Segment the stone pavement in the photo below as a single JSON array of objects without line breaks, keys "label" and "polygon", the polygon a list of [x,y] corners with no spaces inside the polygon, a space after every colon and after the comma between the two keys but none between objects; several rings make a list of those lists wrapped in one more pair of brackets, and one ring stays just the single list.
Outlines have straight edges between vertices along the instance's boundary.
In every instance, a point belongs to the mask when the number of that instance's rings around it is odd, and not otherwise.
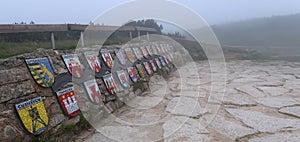
[{"label": "stone pavement", "polygon": [[[300,63],[285,62],[281,61],[264,62],[242,61],[231,61],[227,62],[227,77],[224,83],[227,89],[223,95],[222,90],[222,79],[217,80],[221,84],[215,84],[218,90],[217,91],[211,90],[212,79],[210,74],[221,74],[225,71],[215,72],[211,72],[207,61],[197,62],[196,67],[185,66],[173,73],[170,78],[166,79],[159,76],[152,76],[150,83],[150,91],[145,93],[130,102],[126,102],[126,105],[112,114],[111,120],[104,125],[96,127],[97,131],[86,132],[77,137],[77,141],[97,142],[126,141],[124,142],[143,141],[164,141],[168,142],[185,141],[199,142],[204,141],[211,141],[228,142],[235,141],[266,142],[296,142],[300,141]],[[218,92],[217,96],[211,95]]]}]

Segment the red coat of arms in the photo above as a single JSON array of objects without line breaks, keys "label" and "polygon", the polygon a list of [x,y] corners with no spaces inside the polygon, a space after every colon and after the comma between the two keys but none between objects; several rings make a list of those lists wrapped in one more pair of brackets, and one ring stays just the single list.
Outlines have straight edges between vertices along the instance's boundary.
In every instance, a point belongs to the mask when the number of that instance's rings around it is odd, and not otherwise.
[{"label": "red coat of arms", "polygon": [[166,64],[169,64],[169,60],[167,56],[166,55],[162,57],[164,58]]},{"label": "red coat of arms", "polygon": [[84,85],[89,97],[92,102],[96,104],[100,104],[101,102],[101,93],[97,83],[95,79],[94,79],[84,82]]},{"label": "red coat of arms", "polygon": [[124,88],[129,88],[130,86],[128,81],[127,76],[124,70],[121,70],[117,71],[117,74],[120,82]]},{"label": "red coat of arms", "polygon": [[150,56],[154,55],[153,54],[152,51],[151,46],[146,46],[146,48]]},{"label": "red coat of arms", "polygon": [[88,52],[84,53],[85,56],[91,69],[97,73],[100,72],[101,68],[100,60],[99,59],[96,52]]},{"label": "red coat of arms", "polygon": [[146,48],[144,47],[140,47],[140,48],[142,52],[144,57],[147,58],[149,57],[149,55]]},{"label": "red coat of arms", "polygon": [[156,47],[158,54],[160,54],[161,56],[162,52],[160,46],[161,45],[157,45]]},{"label": "red coat of arms", "polygon": [[159,69],[163,68],[162,67],[161,63],[158,58],[155,58],[155,61]]},{"label": "red coat of arms", "polygon": [[159,54],[157,50],[156,45],[153,45],[152,48],[153,54],[158,55]]},{"label": "red coat of arms", "polygon": [[134,68],[135,67],[128,67],[127,70],[130,77],[133,82],[136,83],[138,81],[137,74]]},{"label": "red coat of arms", "polygon": [[111,69],[113,66],[113,60],[109,51],[107,50],[102,50],[100,51],[101,53],[102,58],[105,63],[107,67]]},{"label": "red coat of arms", "polygon": [[78,113],[80,109],[79,108],[76,93],[75,95],[74,87],[71,87],[64,89],[60,91],[56,92],[57,97],[63,110],[65,113],[66,114],[70,116],[76,116]]},{"label": "red coat of arms", "polygon": [[72,75],[72,76],[77,77],[78,77],[78,78],[82,76],[83,72],[83,70],[81,66],[81,64],[77,55],[75,54],[69,54],[67,55],[62,55],[64,62],[67,67],[69,71]]},{"label": "red coat of arms", "polygon": [[154,60],[151,60],[149,61],[152,68],[155,73],[157,70],[157,68],[154,62]]},{"label": "red coat of arms", "polygon": [[104,76],[103,75],[103,80],[107,89],[110,94],[116,94],[117,92],[117,88],[114,80],[111,73],[109,74],[108,74]]},{"label": "red coat of arms", "polygon": [[160,44],[161,53],[164,54],[166,52],[165,47],[165,45],[164,44]]},{"label": "red coat of arms", "polygon": [[153,72],[148,62],[143,62],[143,64],[145,68],[148,75],[152,75],[153,73]]},{"label": "red coat of arms", "polygon": [[115,53],[119,61],[122,65],[125,65],[127,60],[126,59],[124,55],[124,51],[120,49],[121,50],[115,49]]},{"label": "red coat of arms", "polygon": [[139,59],[143,58],[143,56],[140,50],[138,49],[140,48],[133,48],[133,50],[137,58]]}]

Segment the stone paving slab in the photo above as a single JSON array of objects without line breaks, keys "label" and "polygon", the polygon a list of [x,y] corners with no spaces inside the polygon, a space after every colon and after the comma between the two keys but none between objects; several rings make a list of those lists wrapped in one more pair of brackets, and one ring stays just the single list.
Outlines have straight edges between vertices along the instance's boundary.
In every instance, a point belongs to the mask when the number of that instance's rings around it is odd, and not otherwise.
[{"label": "stone paving slab", "polygon": [[140,131],[139,129],[128,126],[107,126],[97,129],[100,133],[109,138],[116,141],[128,142],[139,141],[151,141],[151,138],[148,137],[148,132],[144,131]]},{"label": "stone paving slab", "polygon": [[94,136],[89,137],[84,140],[84,142],[118,142],[116,141],[111,139],[98,132],[97,132],[92,135]]},{"label": "stone paving slab", "polygon": [[249,95],[255,97],[264,97],[265,95],[265,94],[254,87],[250,85],[246,85],[246,86],[237,87],[236,89]]},{"label": "stone paving slab", "polygon": [[293,107],[288,107],[282,108],[278,111],[281,113],[282,113],[294,116],[300,118],[300,106],[295,106]]},{"label": "stone paving slab", "polygon": [[199,122],[193,119],[187,117],[179,116],[175,116],[168,120],[163,124],[164,136],[164,141],[167,142],[189,141],[194,142],[201,142],[205,140],[206,138],[205,134],[207,134],[209,133],[207,129],[202,126]]},{"label": "stone paving slab", "polygon": [[265,93],[266,93],[271,96],[278,96],[283,95],[288,93],[289,91],[288,89],[281,87],[283,86],[277,87],[270,87],[265,86],[261,87],[257,87],[264,92]]},{"label": "stone paving slab", "polygon": [[296,134],[282,133],[284,134],[278,133],[280,134],[275,134],[266,136],[259,138],[254,138],[249,140],[249,142],[299,142],[300,140],[300,134]]},{"label": "stone paving slab", "polygon": [[190,90],[182,89],[182,91],[179,91],[175,93],[172,93],[172,96],[175,97],[192,97],[197,98],[201,97],[202,98],[207,96],[206,92],[204,91],[194,90]]},{"label": "stone paving slab", "polygon": [[199,103],[196,99],[185,97],[175,97],[169,102],[165,110],[170,113],[176,115],[181,115],[191,117],[199,117],[204,114],[206,113],[205,109],[201,107]]},{"label": "stone paving slab", "polygon": [[292,106],[295,105],[300,104],[300,102],[295,100],[295,99],[290,98],[286,97],[269,97],[265,98],[261,98],[257,99],[257,102],[268,107],[276,108],[280,108],[288,106]]},{"label": "stone paving slab", "polygon": [[222,102],[223,102],[223,104],[237,105],[240,106],[252,106],[258,104],[249,97],[245,95],[243,95],[237,92],[238,91],[234,91],[230,93],[227,93],[225,94]]},{"label": "stone paving slab", "polygon": [[239,120],[249,126],[261,132],[274,132],[284,130],[300,130],[300,120],[292,119],[278,118],[280,117],[270,116],[260,112],[254,111],[250,111],[239,109],[235,109],[227,108],[226,111],[230,113],[235,119]]},{"label": "stone paving slab", "polygon": [[225,118],[221,116],[216,116],[212,122],[209,126],[218,132],[233,140],[235,140],[239,138],[243,137],[247,135],[253,134],[257,132],[256,130],[240,125],[236,123],[225,120]]}]

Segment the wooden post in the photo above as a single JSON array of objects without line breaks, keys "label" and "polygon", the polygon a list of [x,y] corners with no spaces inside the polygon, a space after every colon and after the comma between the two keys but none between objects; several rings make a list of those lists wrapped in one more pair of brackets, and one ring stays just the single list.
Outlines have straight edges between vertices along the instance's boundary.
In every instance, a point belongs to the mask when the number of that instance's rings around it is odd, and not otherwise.
[{"label": "wooden post", "polygon": [[81,47],[84,47],[84,41],[83,36],[83,32],[81,31],[80,35],[80,39]]},{"label": "wooden post", "polygon": [[131,41],[132,39],[132,32],[130,30],[129,35]]},{"label": "wooden post", "polygon": [[147,32],[147,40],[150,41],[149,32]]},{"label": "wooden post", "polygon": [[51,32],[51,41],[52,49],[55,50],[56,49],[55,44],[54,34],[55,33]]},{"label": "wooden post", "polygon": [[141,40],[140,33],[140,31],[138,31],[138,39]]}]

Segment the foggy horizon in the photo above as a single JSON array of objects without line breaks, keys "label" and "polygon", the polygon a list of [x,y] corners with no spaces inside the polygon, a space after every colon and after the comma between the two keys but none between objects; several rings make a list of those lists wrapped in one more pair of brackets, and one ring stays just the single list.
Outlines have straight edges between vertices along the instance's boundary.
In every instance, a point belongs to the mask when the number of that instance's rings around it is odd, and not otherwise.
[{"label": "foggy horizon", "polygon": [[[33,20],[37,24],[62,24],[66,23],[73,24],[87,24],[98,16],[111,8],[127,2],[124,0],[118,0],[101,2],[94,0],[89,0],[85,2],[74,2],[69,0],[63,1],[54,0],[50,2],[39,2],[35,0],[21,1],[12,0],[3,2],[0,7],[0,12],[5,13],[0,20],[0,24],[10,24],[24,22],[28,23]],[[216,0],[208,1],[190,1],[176,0],[174,2],[185,6],[195,12],[211,25],[216,25],[258,18],[286,15],[291,15],[300,13],[300,1],[294,0],[282,1],[284,0],[276,1],[267,0],[239,1],[234,0],[220,1]],[[102,23],[105,25],[119,25],[121,24]],[[23,6],[27,4],[27,7]]]}]

